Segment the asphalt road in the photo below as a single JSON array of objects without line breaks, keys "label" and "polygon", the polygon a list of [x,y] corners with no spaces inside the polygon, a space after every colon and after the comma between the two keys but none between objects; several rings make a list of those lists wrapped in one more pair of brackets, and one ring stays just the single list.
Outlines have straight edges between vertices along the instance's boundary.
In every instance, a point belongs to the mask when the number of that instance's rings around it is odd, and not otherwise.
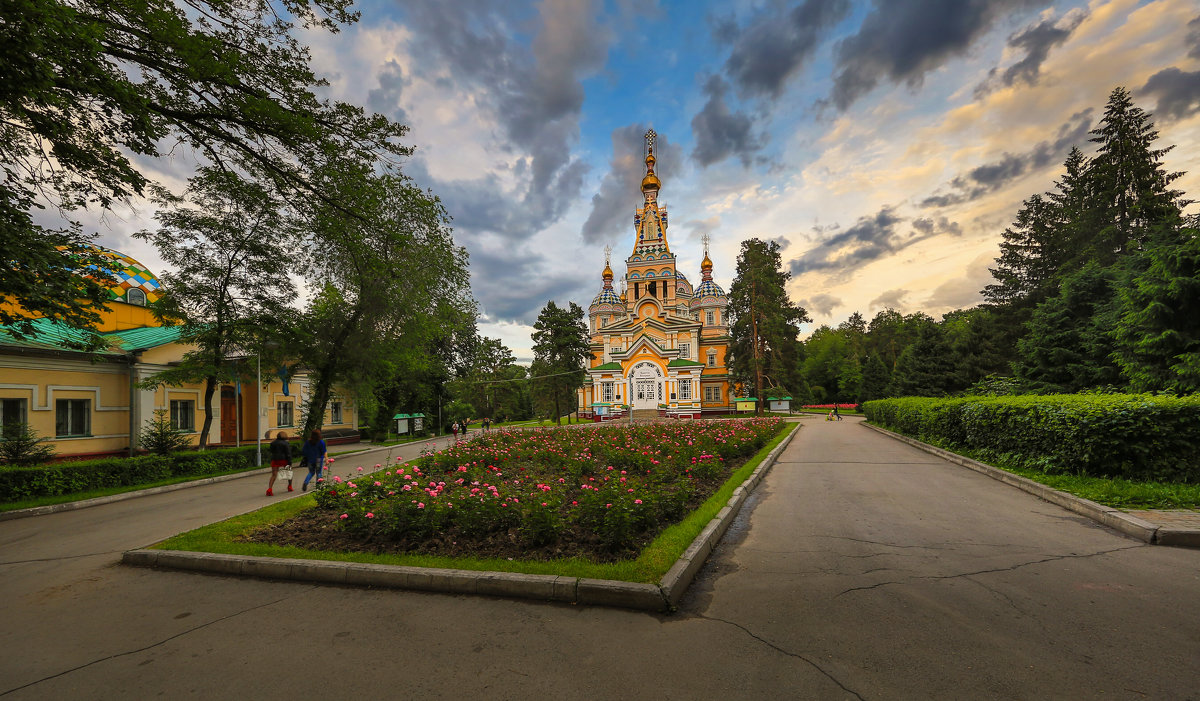
[{"label": "asphalt road", "polygon": [[[345,588],[128,568],[118,564],[121,552],[262,505],[266,479],[254,477],[80,510],[0,523],[0,696],[17,699],[194,697],[199,698],[489,698],[622,699],[839,698],[1200,699],[1200,551],[1147,546],[998,482],[930,456],[847,420],[833,423],[810,417],[748,504],[674,615],[447,595]],[[340,473],[381,460],[368,456],[336,463]]]}]

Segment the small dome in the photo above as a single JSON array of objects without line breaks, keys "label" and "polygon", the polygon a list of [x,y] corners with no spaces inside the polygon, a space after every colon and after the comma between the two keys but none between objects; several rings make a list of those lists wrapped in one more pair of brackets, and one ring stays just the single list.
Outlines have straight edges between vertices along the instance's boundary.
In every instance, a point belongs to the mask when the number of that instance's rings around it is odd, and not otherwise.
[{"label": "small dome", "polygon": [[[160,296],[160,283],[157,277],[142,264],[131,257],[117,251],[94,245],[91,247],[112,261],[111,265],[106,267],[109,274],[117,281],[109,287],[109,294],[113,300],[141,305],[156,302]],[[137,290],[142,293],[136,298],[130,295],[130,290]]]},{"label": "small dome", "polygon": [[703,281],[694,291],[691,306],[694,309],[713,306],[725,306],[728,301],[727,295],[718,284],[710,279]]},{"label": "small dome", "polygon": [[649,172],[643,179],[641,185],[642,191],[661,189],[661,182],[657,176],[652,172]]},{"label": "small dome", "polygon": [[677,290],[686,292],[688,294],[692,294],[692,285],[685,275],[681,272],[677,271],[676,276],[676,282]]},{"label": "small dome", "polygon": [[589,306],[589,316],[594,316],[602,314],[617,314],[624,315],[625,311],[625,307],[621,300],[610,287],[606,286],[597,295]]},{"label": "small dome", "polygon": [[611,279],[614,275],[612,269],[607,263],[602,274],[602,278],[606,279]]},{"label": "small dome", "polygon": [[701,270],[711,270],[714,265],[706,252],[701,264]]}]

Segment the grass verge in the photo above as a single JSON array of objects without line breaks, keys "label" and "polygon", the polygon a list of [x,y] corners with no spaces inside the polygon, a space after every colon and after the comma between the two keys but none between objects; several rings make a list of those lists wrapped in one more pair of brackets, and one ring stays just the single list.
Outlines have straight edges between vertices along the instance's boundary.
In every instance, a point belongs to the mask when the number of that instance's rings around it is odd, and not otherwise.
[{"label": "grass verge", "polygon": [[1007,464],[991,456],[954,448],[945,445],[931,444],[948,451],[978,461],[1051,487],[1104,505],[1119,509],[1200,509],[1200,484],[1188,484],[1132,481],[1120,478],[1108,478],[1069,474],[1055,475]]},{"label": "grass verge", "polygon": [[178,476],[154,482],[113,487],[73,493],[32,498],[19,501],[0,503],[0,512],[54,505],[143,490],[215,477],[251,472],[261,468],[252,467],[247,469],[241,469],[187,476]]},{"label": "grass verge", "polygon": [[499,559],[457,558],[423,555],[383,555],[316,551],[235,541],[237,537],[256,528],[285,521],[304,510],[316,506],[312,495],[293,499],[182,534],[152,546],[161,549],[219,553],[226,554],[458,569],[474,571],[499,571],[532,574],[546,574],[648,583],[657,583],[709,522],[728,501],[732,494],[784,438],[800,426],[794,423],[785,425],[782,431],[734,473],[716,493],[680,522],[667,528],[634,559],[615,563],[597,563],[581,558],[546,561],[530,561]]}]

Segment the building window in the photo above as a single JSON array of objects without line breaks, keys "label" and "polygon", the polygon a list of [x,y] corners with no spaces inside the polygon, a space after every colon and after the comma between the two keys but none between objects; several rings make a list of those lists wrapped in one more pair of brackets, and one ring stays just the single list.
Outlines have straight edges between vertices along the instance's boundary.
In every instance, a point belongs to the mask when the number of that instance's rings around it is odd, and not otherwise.
[{"label": "building window", "polygon": [[715,321],[714,320],[714,313],[711,309],[705,312],[706,325],[714,325]]},{"label": "building window", "polygon": [[170,418],[172,428],[176,430],[191,432],[195,430],[195,413],[194,409],[195,405],[194,400],[170,400]]},{"label": "building window", "polygon": [[330,410],[332,424],[339,424],[343,423],[342,402],[332,402]]},{"label": "building window", "polygon": [[602,401],[610,403],[614,401],[614,382],[604,382],[602,385]]},{"label": "building window", "polygon": [[146,306],[147,300],[145,292],[143,290],[136,288],[131,288],[126,292],[125,299],[127,303],[139,306]]},{"label": "building window", "polygon": [[277,403],[277,427],[290,427],[294,425],[294,406],[292,402],[284,402],[282,401]]},{"label": "building window", "polygon": [[704,393],[706,402],[721,402],[721,387],[718,385],[705,386]]},{"label": "building window", "polygon": [[680,400],[691,400],[692,396],[692,382],[690,379],[680,380],[679,386]]},{"label": "building window", "polygon": [[679,352],[680,358],[685,359],[690,359],[690,343],[679,343]]},{"label": "building window", "polygon": [[64,437],[85,436],[90,435],[90,399],[61,399],[56,401],[56,437]]},{"label": "building window", "polygon": [[0,436],[4,436],[4,431],[9,427],[27,423],[27,402],[25,399],[13,398],[0,399]]},{"label": "building window", "polygon": [[709,352],[707,355],[707,367],[716,367],[716,356],[715,352]]}]

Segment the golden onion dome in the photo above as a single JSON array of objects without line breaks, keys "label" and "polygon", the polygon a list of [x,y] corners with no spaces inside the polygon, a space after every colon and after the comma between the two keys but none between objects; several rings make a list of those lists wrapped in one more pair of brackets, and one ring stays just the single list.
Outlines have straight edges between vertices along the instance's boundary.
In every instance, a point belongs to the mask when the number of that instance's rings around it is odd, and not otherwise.
[{"label": "golden onion dome", "polygon": [[642,179],[641,188],[644,191],[652,189],[661,189],[661,182],[657,176],[652,172],[650,172]]},{"label": "golden onion dome", "polygon": [[702,260],[701,267],[702,270],[707,269],[712,269],[713,265],[712,261],[711,261],[706,252],[704,259]]},{"label": "golden onion dome", "polygon": [[611,279],[613,276],[613,272],[610,266],[607,263],[603,271],[602,276],[605,279]]}]

